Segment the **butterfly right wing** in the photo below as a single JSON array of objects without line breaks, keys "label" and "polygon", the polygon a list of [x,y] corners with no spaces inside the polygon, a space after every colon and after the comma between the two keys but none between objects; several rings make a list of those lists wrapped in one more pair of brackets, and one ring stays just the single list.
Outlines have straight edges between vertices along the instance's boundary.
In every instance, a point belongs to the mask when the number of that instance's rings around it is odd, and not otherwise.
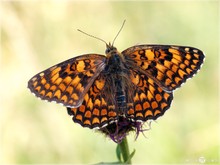
[{"label": "butterfly right wing", "polygon": [[30,79],[28,83],[28,87],[35,95],[43,100],[52,101],[63,104],[64,106],[71,107],[79,107],[83,100],[84,96],[93,82],[98,76],[100,72],[104,69],[105,65],[106,57],[102,55],[94,54],[87,54],[89,55],[84,55],[76,57],[60,63],[45,70],[39,73]]}]

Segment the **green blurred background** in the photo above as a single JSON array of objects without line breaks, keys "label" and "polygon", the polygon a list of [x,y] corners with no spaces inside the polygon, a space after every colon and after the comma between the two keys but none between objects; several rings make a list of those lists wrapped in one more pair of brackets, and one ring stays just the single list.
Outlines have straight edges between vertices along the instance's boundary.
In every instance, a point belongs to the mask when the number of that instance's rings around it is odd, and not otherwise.
[{"label": "green blurred background", "polygon": [[206,60],[200,72],[193,78],[176,91],[172,106],[164,115],[151,125],[153,129],[145,132],[145,138],[141,133],[136,142],[134,132],[129,135],[130,150],[137,149],[132,162],[141,164],[152,163],[200,163],[205,160],[205,163],[217,163],[219,159],[219,114],[218,110],[219,74],[219,1],[80,1],[1,1],[1,44],[0,67],[0,103],[1,141],[0,145],[1,151],[1,163],[23,164],[40,163],[67,163],[78,164],[116,161],[115,150],[116,144],[101,134],[72,122],[71,117],[67,115],[66,108],[58,104],[44,102],[33,96],[26,87],[29,79],[37,73],[60,62],[78,55],[89,53],[105,54],[105,45],[101,42],[79,33],[77,28],[108,41],[112,41],[121,26],[124,19],[126,19],[126,23],[115,44],[119,51],[138,44],[173,44],[197,47],[206,53]]}]

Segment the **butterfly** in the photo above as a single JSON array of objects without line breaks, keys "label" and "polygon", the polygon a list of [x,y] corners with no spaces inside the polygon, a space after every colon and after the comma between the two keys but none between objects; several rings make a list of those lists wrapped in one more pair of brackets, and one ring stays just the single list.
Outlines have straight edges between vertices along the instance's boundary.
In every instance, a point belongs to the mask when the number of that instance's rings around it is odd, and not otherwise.
[{"label": "butterfly", "polygon": [[105,55],[95,54],[87,54],[78,56],[55,65],[37,74],[30,79],[28,83],[28,87],[32,93],[43,100],[59,103],[67,107],[69,115],[71,115],[74,122],[78,123],[84,127],[101,129],[113,123],[117,123],[120,117],[128,121],[143,122],[151,119],[154,120],[163,115],[170,106],[173,99],[173,91],[184,83],[187,79],[192,77],[200,68],[204,60],[204,55],[202,51],[196,48],[187,46],[167,45],[136,45],[119,52],[112,43],[106,44],[106,50]]}]

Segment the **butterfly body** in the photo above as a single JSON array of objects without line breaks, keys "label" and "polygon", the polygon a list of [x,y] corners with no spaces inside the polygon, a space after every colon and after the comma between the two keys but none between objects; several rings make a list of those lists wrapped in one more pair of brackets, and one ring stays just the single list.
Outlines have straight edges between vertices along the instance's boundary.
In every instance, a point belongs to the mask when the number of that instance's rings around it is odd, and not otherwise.
[{"label": "butterfly body", "polygon": [[128,99],[127,99],[130,94],[132,91],[127,90],[132,88],[132,83],[129,78],[130,76],[130,72],[123,55],[119,52],[118,52],[116,48],[110,45],[107,45],[106,53],[107,60],[106,65],[104,69],[100,74],[103,74],[103,77],[106,77],[106,80],[109,85],[106,85],[106,88],[111,88],[109,89],[104,89],[104,91],[110,91],[108,95],[110,96],[112,95],[113,96],[112,100],[113,104],[117,110],[118,115],[116,116],[125,116],[127,109]]},{"label": "butterfly body", "polygon": [[106,50],[106,56],[97,54],[91,54],[75,57],[51,67],[36,75],[28,82],[28,86],[34,94],[44,100],[53,101],[60,103],[67,107],[69,114],[73,116],[73,121],[78,123],[84,127],[95,128],[102,128],[108,126],[112,123],[117,123],[119,120],[136,121],[144,122],[150,119],[156,120],[158,117],[163,115],[170,106],[173,98],[173,91],[191,77],[199,70],[204,58],[203,52],[196,48],[190,47],[167,45],[139,45],[128,48],[120,53],[116,48],[109,44]]}]

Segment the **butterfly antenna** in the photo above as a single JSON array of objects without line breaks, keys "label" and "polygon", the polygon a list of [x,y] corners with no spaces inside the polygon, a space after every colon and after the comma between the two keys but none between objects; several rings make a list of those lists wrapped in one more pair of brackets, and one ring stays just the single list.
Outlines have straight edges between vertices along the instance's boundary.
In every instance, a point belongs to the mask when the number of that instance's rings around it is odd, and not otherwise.
[{"label": "butterfly antenna", "polygon": [[120,29],[114,39],[112,43],[113,46],[116,39],[121,31],[126,21],[127,20],[124,20],[122,25]]},{"label": "butterfly antenna", "polygon": [[78,31],[88,36],[99,40],[103,42],[107,45],[108,45],[107,42],[102,39],[87,33],[79,29],[77,29]]}]

